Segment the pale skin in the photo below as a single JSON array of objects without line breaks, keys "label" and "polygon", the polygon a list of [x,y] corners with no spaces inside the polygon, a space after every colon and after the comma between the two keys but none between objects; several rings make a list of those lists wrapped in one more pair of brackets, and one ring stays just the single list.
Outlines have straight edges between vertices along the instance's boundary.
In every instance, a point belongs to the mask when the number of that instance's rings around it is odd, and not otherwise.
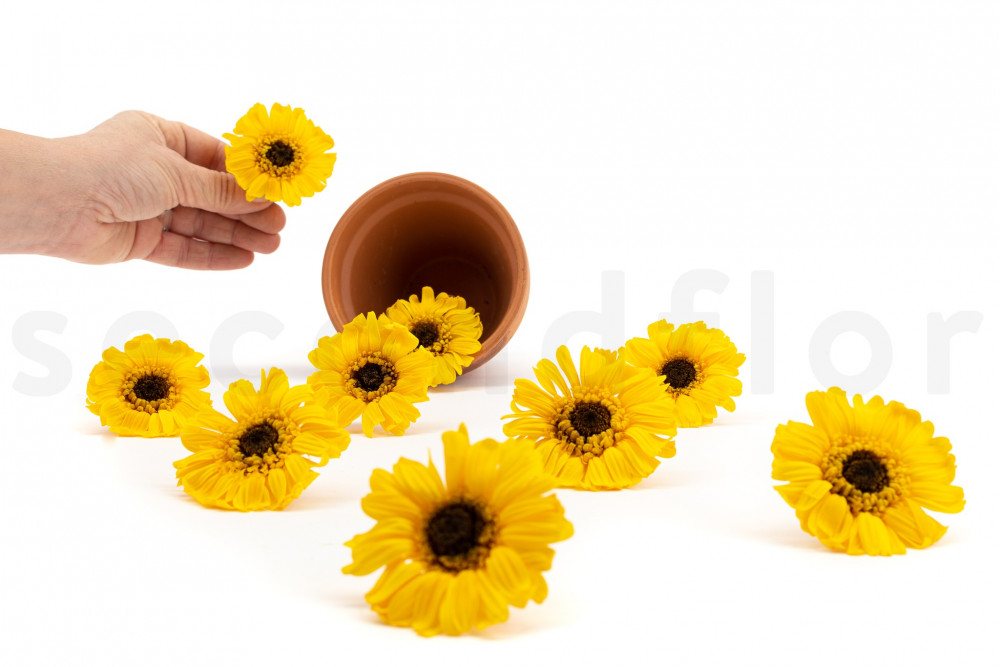
[{"label": "pale skin", "polygon": [[81,135],[49,140],[0,129],[0,254],[22,253],[52,256],[89,264],[104,264],[139,259],[181,268],[223,270],[247,267],[256,254],[276,251],[285,222],[284,210],[268,200],[246,201],[246,193],[225,170],[224,143],[192,127],[137,111],[126,111]]}]

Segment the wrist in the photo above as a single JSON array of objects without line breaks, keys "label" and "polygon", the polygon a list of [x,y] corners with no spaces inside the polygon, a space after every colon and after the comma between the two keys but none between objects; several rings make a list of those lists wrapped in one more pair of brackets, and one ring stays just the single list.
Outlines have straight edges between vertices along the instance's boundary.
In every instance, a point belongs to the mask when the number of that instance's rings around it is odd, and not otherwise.
[{"label": "wrist", "polygon": [[65,208],[66,198],[58,196],[58,192],[68,181],[71,169],[60,156],[60,139],[50,139],[0,130],[0,253],[52,254],[53,249],[63,235],[60,231],[72,213]]}]

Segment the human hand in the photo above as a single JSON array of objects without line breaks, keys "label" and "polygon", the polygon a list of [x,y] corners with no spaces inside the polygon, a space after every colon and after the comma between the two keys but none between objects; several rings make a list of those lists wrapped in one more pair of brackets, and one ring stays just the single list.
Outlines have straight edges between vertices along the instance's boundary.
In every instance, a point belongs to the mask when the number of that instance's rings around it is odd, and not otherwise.
[{"label": "human hand", "polygon": [[251,264],[255,253],[271,253],[278,247],[286,216],[280,207],[268,201],[246,202],[245,192],[225,170],[224,143],[194,128],[136,110],[121,113],[82,135],[52,140],[0,131],[0,252],[24,252],[54,256],[85,263],[100,264],[139,259],[190,269],[237,269]]}]

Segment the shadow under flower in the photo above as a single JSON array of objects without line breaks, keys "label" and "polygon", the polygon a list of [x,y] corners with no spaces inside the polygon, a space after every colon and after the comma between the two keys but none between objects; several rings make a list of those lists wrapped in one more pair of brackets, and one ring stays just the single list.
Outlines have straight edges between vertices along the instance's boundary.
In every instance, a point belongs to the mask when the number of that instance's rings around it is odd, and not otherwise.
[{"label": "shadow under flower", "polygon": [[282,512],[289,513],[307,512],[319,510],[327,510],[333,507],[345,505],[353,506],[358,503],[358,498],[334,492],[337,490],[314,490],[306,489],[301,496],[292,501]]},{"label": "shadow under flower", "polygon": [[106,427],[93,424],[89,424],[89,425],[75,429],[76,433],[83,436],[100,436],[105,444],[110,444],[116,441],[121,437],[111,431]]}]

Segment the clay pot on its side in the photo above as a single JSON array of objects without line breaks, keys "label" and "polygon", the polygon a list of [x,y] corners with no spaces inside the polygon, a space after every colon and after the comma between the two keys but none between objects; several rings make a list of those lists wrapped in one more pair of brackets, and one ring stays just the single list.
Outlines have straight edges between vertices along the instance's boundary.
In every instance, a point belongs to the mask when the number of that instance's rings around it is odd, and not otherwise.
[{"label": "clay pot on its side", "polygon": [[527,305],[529,286],[528,261],[522,238],[511,216],[499,202],[484,189],[462,178],[442,173],[422,172],[393,177],[366,192],[345,212],[330,236],[323,263],[322,286],[327,312],[338,331],[358,314],[373,311],[380,314],[397,300],[420,294],[424,285],[462,297],[479,312],[483,324],[482,349],[466,372],[484,364],[504,347],[519,326]]}]

